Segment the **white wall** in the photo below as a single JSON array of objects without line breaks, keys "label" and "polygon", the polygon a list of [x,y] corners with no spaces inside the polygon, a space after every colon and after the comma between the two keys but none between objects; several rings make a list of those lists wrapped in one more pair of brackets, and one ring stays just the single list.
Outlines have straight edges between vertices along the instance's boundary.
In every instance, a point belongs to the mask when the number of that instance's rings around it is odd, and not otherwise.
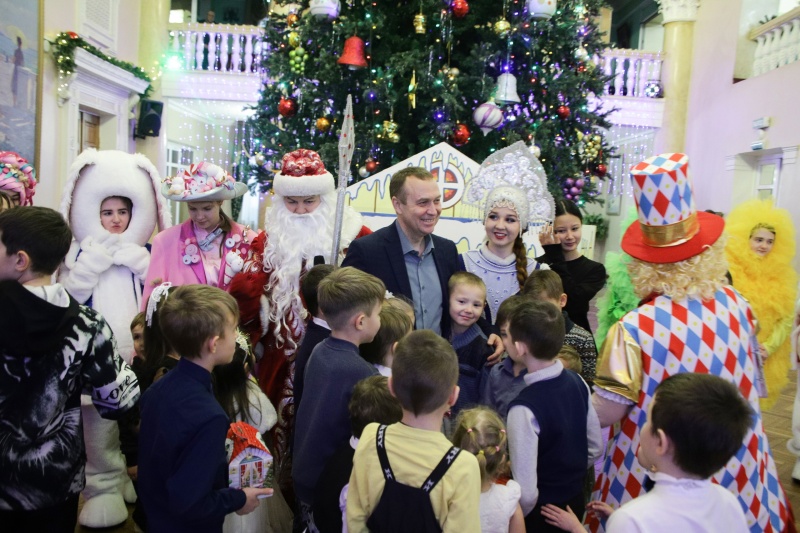
[{"label": "white wall", "polygon": [[[726,169],[726,159],[739,154],[751,154],[750,145],[756,136],[751,124],[754,119],[766,116],[772,117],[772,126],[768,129],[766,148],[794,147],[800,144],[800,108],[797,104],[797,88],[800,84],[800,63],[795,63],[738,83],[732,84],[742,0],[702,0],[694,33],[694,58],[686,132],[686,152],[690,157],[690,164],[699,209],[714,209],[728,213],[733,206],[734,176],[733,168]],[[791,212],[796,225],[800,227],[800,180],[793,170],[782,176],[779,204]]]},{"label": "white wall", "polygon": [[[43,85],[41,108],[41,154],[37,172],[40,179],[36,195],[36,205],[57,208],[61,200],[61,195],[67,172],[70,158],[65,146],[66,132],[71,125],[66,123],[65,107],[58,107],[57,100],[58,74],[51,54],[46,53],[41,76]],[[139,34],[140,0],[125,0],[118,3],[118,17],[116,55],[121,59],[137,64]],[[44,0],[44,38],[52,39],[59,33],[65,31],[80,31],[78,27],[80,22],[79,12],[80,0]]]}]

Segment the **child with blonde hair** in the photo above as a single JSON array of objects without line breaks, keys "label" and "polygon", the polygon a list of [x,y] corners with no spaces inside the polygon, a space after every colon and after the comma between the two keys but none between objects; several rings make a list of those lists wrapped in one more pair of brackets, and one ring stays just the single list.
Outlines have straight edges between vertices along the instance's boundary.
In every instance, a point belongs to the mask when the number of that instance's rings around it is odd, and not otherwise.
[{"label": "child with blonde hair", "polygon": [[482,533],[525,533],[524,518],[520,504],[521,487],[515,480],[509,480],[505,485],[497,483],[498,478],[505,472],[508,464],[506,428],[502,420],[496,412],[486,407],[477,407],[460,412],[453,437],[453,444],[477,456],[481,477],[480,514]]},{"label": "child with blonde hair", "polygon": [[374,365],[380,374],[387,377],[391,376],[391,367],[394,356],[394,348],[397,342],[411,332],[413,327],[412,318],[400,308],[387,304],[391,300],[386,299],[381,307],[380,318],[381,326],[373,341],[360,346],[359,350],[363,358]]}]

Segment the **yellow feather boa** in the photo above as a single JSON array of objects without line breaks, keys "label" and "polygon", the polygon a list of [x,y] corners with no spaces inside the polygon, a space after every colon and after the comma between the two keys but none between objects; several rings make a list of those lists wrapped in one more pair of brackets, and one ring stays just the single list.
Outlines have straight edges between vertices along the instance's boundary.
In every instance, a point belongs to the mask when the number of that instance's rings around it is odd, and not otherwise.
[{"label": "yellow feather boa", "polygon": [[[735,288],[750,302],[760,328],[757,339],[770,353],[763,367],[769,396],[761,401],[762,409],[769,409],[775,404],[781,391],[788,381],[788,372],[791,364],[790,353],[790,336],[798,281],[798,276],[791,264],[795,255],[795,232],[789,212],[775,207],[771,200],[756,200],[745,202],[736,207],[726,218],[726,232],[729,236],[726,248],[726,254]],[[759,223],[767,223],[776,229],[775,243],[770,253],[762,258],[751,250],[749,242],[751,230]]]}]

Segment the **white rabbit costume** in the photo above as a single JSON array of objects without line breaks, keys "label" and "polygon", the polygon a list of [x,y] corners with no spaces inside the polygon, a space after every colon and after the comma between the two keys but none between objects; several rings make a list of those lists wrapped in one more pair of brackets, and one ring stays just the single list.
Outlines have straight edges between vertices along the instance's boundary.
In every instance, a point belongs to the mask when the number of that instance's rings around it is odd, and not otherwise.
[{"label": "white rabbit costume", "polygon": [[[120,151],[88,149],[81,153],[70,168],[60,211],[71,227],[74,239],[59,275],[59,281],[78,302],[87,304],[102,314],[114,333],[119,353],[126,362],[131,363],[134,354],[129,324],[141,308],[142,288],[151,257],[146,246],[157,224],[160,231],[170,226],[170,216],[160,192],[160,177],[154,165],[144,156]],[[116,422],[100,418],[88,396],[82,396],[82,411],[87,458],[84,497],[86,502],[79,517],[79,524],[90,527],[108,527],[124,522],[128,515],[123,498],[132,503],[137,497],[127,475],[125,460],[120,451],[119,430]],[[128,197],[132,203],[129,226],[122,234],[111,234],[101,225],[100,208],[103,200],[111,196]]]}]

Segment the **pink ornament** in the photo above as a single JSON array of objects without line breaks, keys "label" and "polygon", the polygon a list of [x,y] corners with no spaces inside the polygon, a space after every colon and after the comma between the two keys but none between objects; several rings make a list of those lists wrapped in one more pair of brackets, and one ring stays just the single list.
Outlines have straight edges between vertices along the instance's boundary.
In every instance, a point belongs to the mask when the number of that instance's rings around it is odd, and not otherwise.
[{"label": "pink ornament", "polygon": [[570,187],[570,193],[575,196],[580,194],[580,189],[576,187],[572,187],[571,189]]},{"label": "pink ornament", "polygon": [[575,185],[575,180],[572,178],[566,178],[565,182],[568,187],[571,187]]},{"label": "pink ornament", "polygon": [[580,188],[584,187],[585,183],[586,182],[582,179],[578,179],[575,183],[576,186]]},{"label": "pink ornament", "polygon": [[568,192],[565,196],[566,199],[568,200],[572,200],[573,198],[574,197],[570,194]]}]

